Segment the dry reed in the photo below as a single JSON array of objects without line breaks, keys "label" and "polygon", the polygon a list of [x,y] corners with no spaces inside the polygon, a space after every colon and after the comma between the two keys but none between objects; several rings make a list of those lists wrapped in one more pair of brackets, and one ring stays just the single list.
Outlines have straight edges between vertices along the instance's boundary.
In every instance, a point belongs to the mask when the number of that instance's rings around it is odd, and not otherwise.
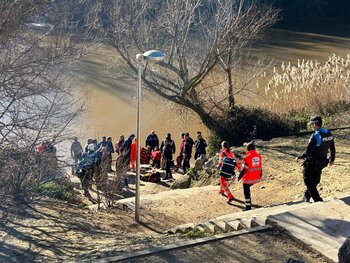
[{"label": "dry reed", "polygon": [[[302,111],[306,112],[315,111],[321,113],[331,105],[335,105],[340,102],[350,101],[350,54],[343,58],[333,54],[326,63],[322,64],[317,61],[307,60],[298,61],[297,65],[293,65],[289,62],[286,66],[283,62],[279,70],[274,67],[272,75],[268,80],[267,86],[265,87],[266,99],[263,104],[263,107],[280,114],[284,114],[292,112],[298,112]],[[263,77],[266,77],[266,73]]]}]

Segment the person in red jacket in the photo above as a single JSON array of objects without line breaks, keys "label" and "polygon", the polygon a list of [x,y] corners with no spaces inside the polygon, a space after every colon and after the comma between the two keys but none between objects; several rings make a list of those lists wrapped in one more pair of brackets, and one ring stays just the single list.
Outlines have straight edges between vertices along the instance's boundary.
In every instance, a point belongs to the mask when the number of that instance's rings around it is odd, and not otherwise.
[{"label": "person in red jacket", "polygon": [[133,172],[136,172],[136,166],[137,150],[137,138],[134,138],[131,144],[130,158],[130,162],[131,166]]},{"label": "person in red jacket", "polygon": [[256,152],[254,142],[250,142],[247,146],[247,152],[243,160],[242,165],[242,169],[238,178],[238,181],[242,180],[243,184],[244,193],[245,199],[245,203],[246,207],[243,211],[251,210],[251,196],[250,187],[261,180],[262,172],[262,159],[261,155]]},{"label": "person in red jacket", "polygon": [[[223,161],[224,157],[228,157],[236,160],[236,167],[239,171],[240,169],[240,165],[237,160],[233,152],[230,151],[229,143],[227,141],[223,141],[221,145],[223,146],[219,155],[219,161],[217,167],[219,168],[223,165]],[[228,199],[228,203],[232,202],[234,199],[234,197],[229,188],[227,184],[227,178],[223,176],[220,176],[220,189],[219,194],[220,194],[227,197]]]}]

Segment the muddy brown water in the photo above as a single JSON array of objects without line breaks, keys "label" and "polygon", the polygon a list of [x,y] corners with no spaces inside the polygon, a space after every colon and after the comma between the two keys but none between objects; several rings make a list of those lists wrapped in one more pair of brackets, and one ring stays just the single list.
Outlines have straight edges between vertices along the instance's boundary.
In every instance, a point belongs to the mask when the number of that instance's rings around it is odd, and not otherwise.
[{"label": "muddy brown water", "polygon": [[[118,79],[116,71],[116,78],[107,78],[105,72],[108,63],[115,58],[112,50],[107,47],[102,47],[80,65],[80,73],[83,79],[82,87],[89,101],[88,111],[78,126],[78,132],[83,143],[88,138],[99,138],[103,135],[112,136],[114,143],[120,134],[128,135],[136,132],[136,81]],[[290,61],[295,64],[298,59],[311,59],[323,62],[334,53],[341,56],[346,56],[350,51],[350,37],[340,37],[323,34],[306,33],[293,31],[272,29],[264,40],[257,44],[253,51],[258,56],[265,56],[269,59],[273,59],[277,67],[283,61]],[[172,104],[153,94],[143,88],[141,107],[141,140],[143,144],[146,137],[151,130],[155,130],[160,139],[164,138],[167,132],[171,133],[177,143],[181,132],[188,132],[194,138],[197,131],[202,131],[206,138],[209,132],[194,113],[182,114],[175,110]]]}]

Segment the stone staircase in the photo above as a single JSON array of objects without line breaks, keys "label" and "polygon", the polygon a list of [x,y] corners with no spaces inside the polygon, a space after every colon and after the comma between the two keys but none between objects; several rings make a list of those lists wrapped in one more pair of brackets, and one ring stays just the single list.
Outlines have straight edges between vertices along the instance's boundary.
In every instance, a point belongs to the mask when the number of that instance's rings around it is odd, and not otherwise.
[{"label": "stone staircase", "polygon": [[249,211],[242,212],[238,212],[222,216],[203,222],[195,224],[186,224],[175,227],[167,230],[167,234],[184,234],[188,233],[192,231],[202,231],[208,234],[218,234],[231,232],[240,230],[253,228],[270,224],[269,220],[269,216],[275,215],[304,208],[306,206],[310,206],[317,205],[312,203],[296,202],[293,202],[279,205],[260,208]]}]

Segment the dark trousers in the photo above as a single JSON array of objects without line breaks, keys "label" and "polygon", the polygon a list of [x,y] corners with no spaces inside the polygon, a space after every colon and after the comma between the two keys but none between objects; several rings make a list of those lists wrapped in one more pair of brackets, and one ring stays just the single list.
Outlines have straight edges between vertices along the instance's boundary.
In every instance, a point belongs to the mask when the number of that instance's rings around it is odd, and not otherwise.
[{"label": "dark trousers", "polygon": [[321,167],[312,162],[304,162],[303,166],[304,166],[303,172],[305,187],[306,185],[307,189],[304,196],[307,201],[311,198],[316,202],[323,201],[323,199],[321,198],[317,189],[317,185],[320,183],[322,170],[323,167]]},{"label": "dark trousers", "polygon": [[172,160],[168,161],[170,160],[166,160],[165,167],[165,171],[166,175],[165,178],[172,178],[172,174],[171,170]]},{"label": "dark trousers", "polygon": [[183,159],[183,172],[186,173],[187,169],[190,168],[190,158],[186,157]]},{"label": "dark trousers", "polygon": [[246,209],[249,210],[251,209],[251,197],[250,186],[251,188],[252,184],[244,184],[243,182],[243,186],[245,201]]}]

